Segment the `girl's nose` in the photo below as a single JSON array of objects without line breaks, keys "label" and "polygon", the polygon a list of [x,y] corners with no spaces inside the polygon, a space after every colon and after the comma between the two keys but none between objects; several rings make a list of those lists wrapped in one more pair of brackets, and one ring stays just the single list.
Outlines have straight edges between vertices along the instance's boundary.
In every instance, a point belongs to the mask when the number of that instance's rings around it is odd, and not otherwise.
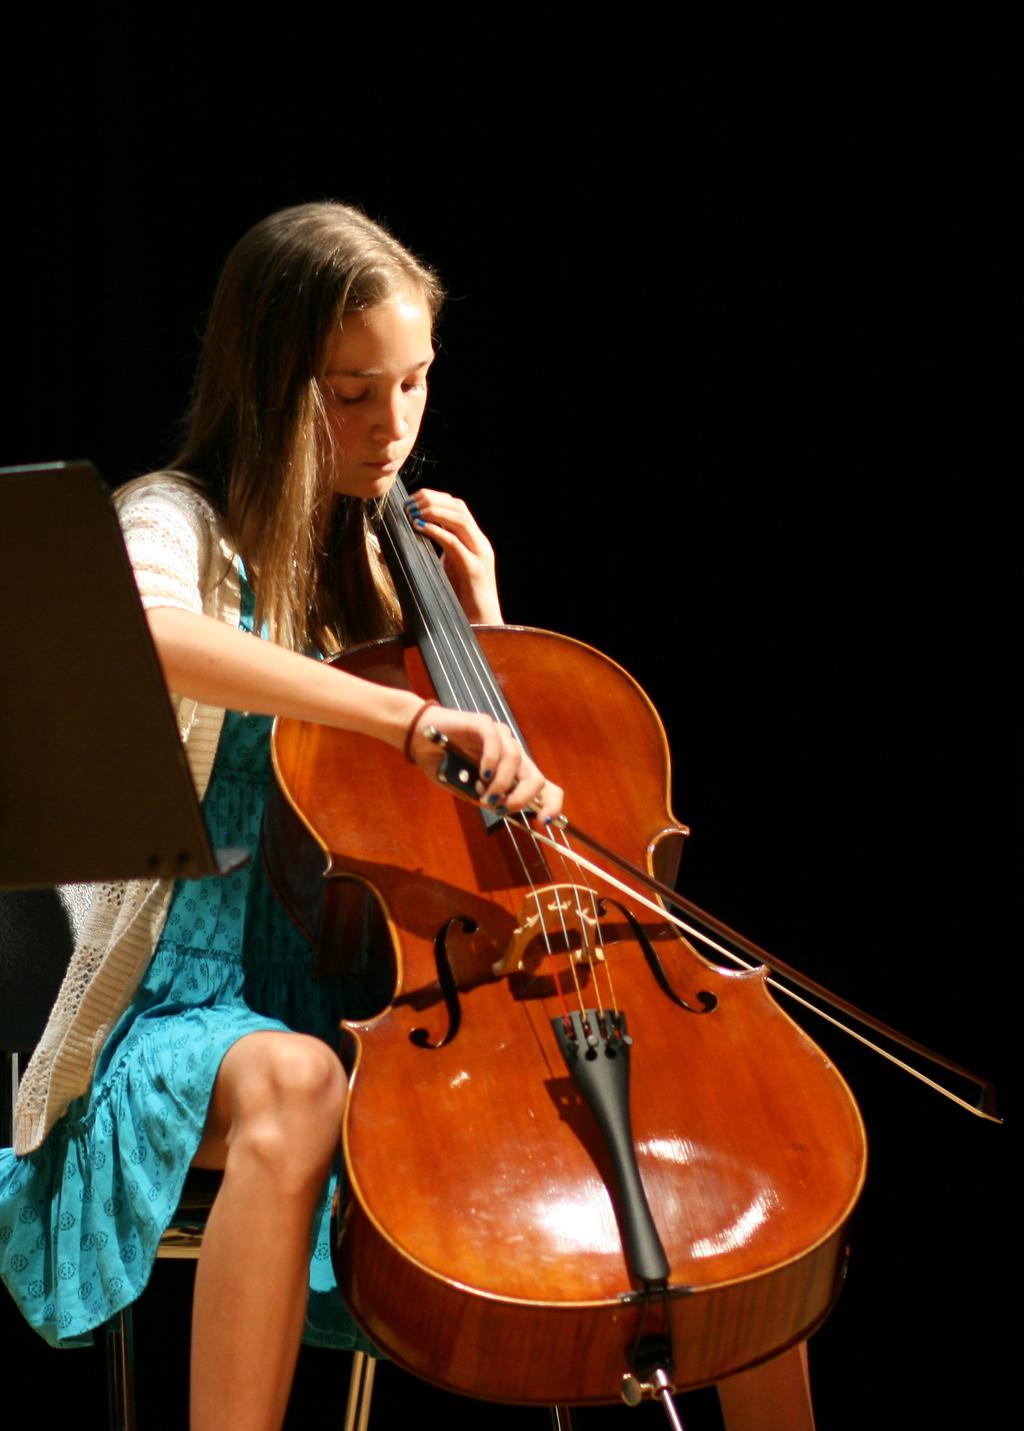
[{"label": "girl's nose", "polygon": [[391,440],[397,440],[406,436],[409,430],[409,424],[405,412],[404,393],[398,392],[383,402],[377,416],[376,426],[381,435]]}]

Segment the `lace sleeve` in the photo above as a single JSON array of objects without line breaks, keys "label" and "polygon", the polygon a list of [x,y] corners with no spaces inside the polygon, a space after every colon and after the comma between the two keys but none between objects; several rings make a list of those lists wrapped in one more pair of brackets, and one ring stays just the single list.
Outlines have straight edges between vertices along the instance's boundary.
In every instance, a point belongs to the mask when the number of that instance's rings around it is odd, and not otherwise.
[{"label": "lace sleeve", "polygon": [[180,479],[168,477],[131,484],[114,498],[143,607],[176,607],[202,614],[204,607],[202,579],[208,568],[212,510],[204,498]]}]

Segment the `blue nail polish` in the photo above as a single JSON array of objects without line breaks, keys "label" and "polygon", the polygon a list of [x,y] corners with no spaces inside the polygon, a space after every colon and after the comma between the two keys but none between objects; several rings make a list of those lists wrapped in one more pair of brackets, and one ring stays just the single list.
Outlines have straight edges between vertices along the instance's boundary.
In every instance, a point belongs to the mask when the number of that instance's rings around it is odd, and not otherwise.
[{"label": "blue nail polish", "polygon": [[417,528],[425,528],[426,523],[420,518],[416,518],[414,524]]},{"label": "blue nail polish", "polygon": [[490,781],[493,777],[494,772],[490,769],[482,771],[482,778],[486,781]]},{"label": "blue nail polish", "polygon": [[494,794],[492,794],[487,797],[487,802],[491,805],[497,805],[498,797]]}]

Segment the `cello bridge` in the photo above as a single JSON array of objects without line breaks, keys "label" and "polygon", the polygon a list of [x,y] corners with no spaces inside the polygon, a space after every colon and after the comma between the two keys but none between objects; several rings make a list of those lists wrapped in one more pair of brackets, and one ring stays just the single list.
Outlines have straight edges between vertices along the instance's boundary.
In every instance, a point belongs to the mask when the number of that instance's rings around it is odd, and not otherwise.
[{"label": "cello bridge", "polygon": [[500,977],[516,973],[533,973],[545,957],[554,954],[570,954],[576,963],[602,962],[604,957],[600,936],[600,916],[603,910],[593,891],[585,887],[568,883],[539,886],[529,891],[519,915],[519,921],[501,958],[492,966],[495,976]]}]

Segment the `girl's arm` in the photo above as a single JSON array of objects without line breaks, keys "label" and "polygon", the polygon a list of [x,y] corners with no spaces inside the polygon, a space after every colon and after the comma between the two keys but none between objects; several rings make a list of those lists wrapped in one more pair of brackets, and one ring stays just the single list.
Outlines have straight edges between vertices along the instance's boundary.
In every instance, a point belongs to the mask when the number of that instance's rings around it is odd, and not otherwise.
[{"label": "girl's arm", "polygon": [[475,759],[487,778],[478,793],[485,803],[492,795],[512,813],[532,804],[542,818],[553,817],[561,810],[561,789],[546,781],[506,728],[485,716],[432,706],[424,710],[421,698],[407,690],[379,685],[234,629],[208,617],[174,607],[152,607],[146,612],[168,689],[206,704],[265,715],[283,716],[356,731],[402,749],[412,729],[408,752],[428,777],[435,779],[442,752],[422,733],[431,724],[448,735],[452,743]]}]

